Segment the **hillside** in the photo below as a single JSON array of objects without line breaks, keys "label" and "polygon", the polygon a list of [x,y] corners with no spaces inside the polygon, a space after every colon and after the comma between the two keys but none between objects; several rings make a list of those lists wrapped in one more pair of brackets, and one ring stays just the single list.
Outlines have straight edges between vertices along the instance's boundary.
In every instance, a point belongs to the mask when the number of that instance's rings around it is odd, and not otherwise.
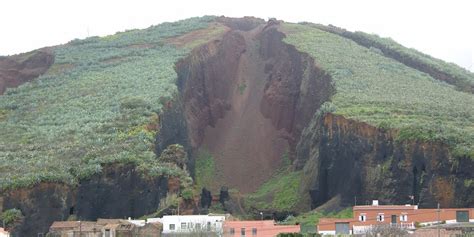
[{"label": "hillside", "polygon": [[432,206],[439,201],[444,206],[474,206],[474,117],[473,74],[456,66],[404,47],[392,41],[360,32],[350,32],[339,28],[305,23],[298,24],[248,17],[240,19],[208,16],[157,25],[143,30],[132,30],[105,37],[92,37],[24,54],[0,58],[0,96],[0,212],[19,209],[25,219],[15,231],[28,236],[37,229],[43,230],[54,220],[64,220],[73,216],[85,219],[104,217],[142,216],[164,208],[160,201],[177,194],[185,198],[188,209],[202,210],[190,201],[198,197],[203,187],[215,194],[224,186],[246,201],[223,202],[222,207],[235,212],[235,206],[243,206],[249,216],[262,210],[275,213],[299,213],[330,205],[336,209],[351,205],[355,196],[362,201],[376,199],[389,203],[407,203],[412,194],[421,206]]}]

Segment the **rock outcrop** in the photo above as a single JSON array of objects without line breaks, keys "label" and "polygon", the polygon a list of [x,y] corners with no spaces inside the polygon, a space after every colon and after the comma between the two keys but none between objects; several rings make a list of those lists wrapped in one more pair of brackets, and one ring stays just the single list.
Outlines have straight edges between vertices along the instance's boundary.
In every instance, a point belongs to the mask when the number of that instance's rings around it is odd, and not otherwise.
[{"label": "rock outcrop", "polygon": [[167,196],[168,189],[167,185],[168,180],[164,177],[150,178],[144,178],[136,171],[133,165],[117,165],[105,166],[101,174],[81,181],[77,186],[57,183],[41,183],[32,187],[5,191],[0,194],[2,200],[0,210],[15,208],[20,209],[25,218],[23,224],[14,231],[15,236],[35,236],[39,233],[46,233],[53,221],[66,220],[73,215],[82,220],[95,220],[99,218],[124,218],[128,217],[137,218],[149,213],[159,207],[161,199]]},{"label": "rock outcrop", "polygon": [[474,175],[470,172],[474,167],[474,161],[466,157],[453,157],[447,145],[435,142],[407,141],[400,141],[396,139],[397,131],[377,128],[367,124],[331,114],[327,114],[323,116],[315,116],[311,124],[303,133],[303,137],[298,146],[297,155],[299,163],[304,165],[303,169],[305,173],[303,183],[305,195],[310,195],[311,207],[317,207],[336,197],[340,198],[340,205],[349,206],[356,202],[361,205],[373,199],[377,199],[386,204],[418,204],[422,207],[435,207],[438,202],[444,207],[465,207],[474,205],[474,187],[466,185],[465,181],[472,180]]}]

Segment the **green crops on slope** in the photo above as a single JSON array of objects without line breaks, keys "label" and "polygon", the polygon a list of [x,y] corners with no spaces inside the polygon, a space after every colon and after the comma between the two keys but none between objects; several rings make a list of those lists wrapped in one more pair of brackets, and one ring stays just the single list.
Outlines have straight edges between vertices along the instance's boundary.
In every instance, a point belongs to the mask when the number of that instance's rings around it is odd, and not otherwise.
[{"label": "green crops on slope", "polygon": [[315,58],[316,63],[331,75],[335,83],[336,91],[331,104],[324,107],[330,107],[334,113],[353,119],[365,122],[379,127],[400,129],[399,139],[418,139],[428,141],[442,141],[453,147],[456,156],[469,156],[474,159],[474,95],[456,90],[453,86],[434,79],[427,74],[408,67],[392,59],[384,57],[380,52],[363,47],[348,39],[309,26],[293,24],[285,24],[282,29],[287,33],[286,42],[295,46],[298,50],[306,52]]},{"label": "green crops on slope", "polygon": [[29,186],[42,181],[60,181],[73,184],[79,179],[101,172],[102,164],[115,162],[124,163],[135,163],[143,172],[154,175],[178,175],[179,169],[157,163],[153,150],[156,129],[149,129],[157,126],[159,120],[158,116],[164,102],[171,100],[177,92],[175,81],[177,77],[174,68],[174,63],[189,52],[189,49],[180,49],[167,44],[165,40],[170,37],[177,36],[196,29],[205,28],[213,21],[213,17],[203,17],[162,24],[143,30],[132,30],[105,37],[93,37],[82,40],[74,40],[67,44],[55,48],[55,63],[45,75],[16,89],[10,89],[0,98],[0,189]]}]

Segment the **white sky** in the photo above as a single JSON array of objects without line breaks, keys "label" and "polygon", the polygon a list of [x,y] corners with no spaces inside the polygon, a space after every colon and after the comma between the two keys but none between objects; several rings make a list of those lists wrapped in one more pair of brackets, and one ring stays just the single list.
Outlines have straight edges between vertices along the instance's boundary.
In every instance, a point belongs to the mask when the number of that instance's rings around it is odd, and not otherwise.
[{"label": "white sky", "polygon": [[351,30],[358,30],[392,38],[406,46],[415,48],[430,55],[456,63],[474,72],[474,1],[464,0],[429,1],[425,0],[396,0],[390,1],[378,0],[331,0],[327,1],[307,0],[236,0],[232,1],[216,0],[135,0],[131,1],[121,0],[0,0],[0,55],[9,55],[32,50],[37,48],[65,43],[72,39],[96,35],[103,36],[127,29],[143,28],[166,21],[172,21],[201,15],[222,15],[235,17],[254,16],[266,19],[272,17],[291,22],[308,21],[316,23],[331,24]]}]

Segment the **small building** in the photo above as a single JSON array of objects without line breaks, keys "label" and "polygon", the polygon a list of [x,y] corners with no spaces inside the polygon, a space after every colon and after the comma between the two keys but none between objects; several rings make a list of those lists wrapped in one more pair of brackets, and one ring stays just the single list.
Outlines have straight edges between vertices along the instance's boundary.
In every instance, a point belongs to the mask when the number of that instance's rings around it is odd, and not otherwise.
[{"label": "small building", "polygon": [[163,236],[174,234],[180,234],[203,233],[213,233],[221,237],[223,230],[223,224],[226,218],[226,215],[216,215],[210,214],[208,215],[166,215],[162,217],[163,225]]},{"label": "small building", "polygon": [[3,228],[0,228],[0,237],[10,237],[10,233]]},{"label": "small building", "polygon": [[[60,221],[54,222],[50,228],[49,236],[54,237],[129,237],[136,236],[157,237],[161,236],[161,223],[151,223],[147,224],[144,220],[133,220],[111,219],[98,219],[97,222],[79,221]],[[140,234],[144,232],[144,236]]]},{"label": "small building", "polygon": [[272,237],[276,236],[281,233],[300,233],[300,225],[278,225],[272,220],[264,220],[260,221],[256,221],[226,221],[224,224],[224,237],[230,237],[235,236],[242,237],[246,236],[251,237]]},{"label": "small building", "polygon": [[425,226],[435,224],[439,222],[452,223],[457,223],[474,222],[474,208],[440,209],[419,209],[417,205],[378,205],[378,201],[374,201],[372,205],[353,206],[353,218],[345,219],[325,218],[321,218],[317,227],[318,233],[325,235],[350,234],[363,234],[370,230],[375,226],[387,225],[409,230],[414,230],[416,225]]},{"label": "small building", "polygon": [[148,222],[147,220],[147,224],[142,227],[138,228],[136,228],[134,232],[134,236],[151,237],[160,237],[163,229],[163,225],[159,222]]},{"label": "small building", "polygon": [[55,237],[74,237],[78,236],[85,237],[101,237],[102,235],[101,230],[101,226],[97,225],[96,222],[84,221],[55,221],[51,226],[49,232],[50,236]]}]

